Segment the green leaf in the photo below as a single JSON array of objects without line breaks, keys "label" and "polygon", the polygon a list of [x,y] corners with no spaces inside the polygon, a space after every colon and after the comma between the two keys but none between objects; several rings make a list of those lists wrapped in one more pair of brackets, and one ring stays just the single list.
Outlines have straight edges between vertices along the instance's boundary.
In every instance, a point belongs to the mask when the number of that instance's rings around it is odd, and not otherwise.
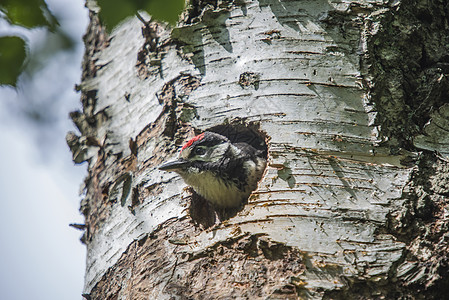
[{"label": "green leaf", "polygon": [[5,37],[0,37],[0,85],[9,85],[16,86],[17,79],[20,74],[22,70],[23,63],[26,56],[25,41],[19,37],[13,36],[7,36]]},{"label": "green leaf", "polygon": [[185,2],[184,0],[151,0],[147,2],[146,6],[142,9],[147,11],[153,18],[159,21],[164,21],[169,23],[175,25],[178,20],[179,16],[182,12],[184,8]]},{"label": "green leaf", "polygon": [[6,19],[10,24],[30,28],[43,26],[47,27],[51,30],[54,30],[58,24],[56,18],[52,15],[47,6],[44,0],[1,0],[0,5],[0,11],[4,13]]},{"label": "green leaf", "polygon": [[129,16],[133,16],[140,10],[146,10],[155,20],[168,22],[173,25],[177,22],[179,16],[184,9],[185,1],[183,0],[97,0],[97,2],[100,7],[100,18],[109,30],[113,29],[116,25]]},{"label": "green leaf", "polygon": [[109,31],[113,29],[116,25],[129,16],[133,15],[137,10],[136,6],[134,2],[137,2],[134,0],[96,0],[101,9],[99,14],[102,21],[106,26],[109,30]]}]

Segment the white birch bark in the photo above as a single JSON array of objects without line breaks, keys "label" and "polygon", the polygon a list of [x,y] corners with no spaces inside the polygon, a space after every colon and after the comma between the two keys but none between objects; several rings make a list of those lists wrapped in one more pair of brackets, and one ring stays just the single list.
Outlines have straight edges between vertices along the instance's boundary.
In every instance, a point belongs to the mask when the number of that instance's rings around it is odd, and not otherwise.
[{"label": "white birch bark", "polygon": [[[136,17],[125,21],[111,34],[108,44],[97,51],[90,60],[96,63],[96,76],[86,76],[81,85],[82,92],[96,91],[93,103],[86,101],[83,114],[87,118],[76,119],[83,136],[75,142],[80,147],[78,160],[88,160],[90,173],[86,183],[86,197],[82,204],[88,230],[85,236],[88,251],[85,290],[86,297],[96,297],[96,290],[105,289],[112,275],[118,299],[166,299],[187,297],[213,299],[220,297],[283,298],[281,290],[289,286],[293,291],[284,297],[322,298],[332,291],[345,289],[352,282],[386,282],[401,269],[404,274],[418,272],[405,256],[407,245],[388,230],[392,216],[400,216],[408,199],[403,192],[410,183],[415,164],[402,165],[401,161],[407,158],[413,161],[417,155],[404,149],[392,155],[377,121],[377,111],[371,102],[370,88],[376,84],[367,67],[368,41],[381,28],[382,16],[398,8],[400,0],[390,4],[384,0],[275,1],[245,1],[220,1],[217,6],[203,4],[195,21],[186,21],[193,13],[184,15],[184,22],[173,29],[152,24],[146,40],[142,33],[142,23]],[[201,131],[239,118],[245,123],[258,123],[269,145],[268,164],[265,174],[244,208],[234,216],[211,227],[199,226],[180,230],[184,225],[192,223],[189,192],[179,176],[157,170],[158,164],[174,158],[180,145],[193,134],[193,129]],[[114,273],[131,255],[146,255],[146,262],[157,261],[159,253],[138,252],[150,239],[154,249],[169,253],[164,265],[136,283],[135,278],[138,266],[133,265],[121,273]],[[253,237],[257,253],[266,260],[258,261],[268,267],[265,277],[248,273],[251,257],[242,258],[240,249],[221,245],[248,243]],[[211,270],[208,283],[202,286],[194,263],[209,256],[216,257],[217,270]],[[424,135],[416,137],[415,144],[420,148],[435,149],[432,138]],[[266,254],[279,248],[283,261]],[[239,286],[255,284],[262,279],[260,289]],[[447,143],[437,150],[447,154]],[[97,123],[85,125],[89,117]],[[220,254],[229,259],[224,262],[219,260]],[[425,128],[431,132],[434,125],[430,124]],[[186,289],[173,287],[175,282]],[[137,55],[145,46],[148,51]]]}]

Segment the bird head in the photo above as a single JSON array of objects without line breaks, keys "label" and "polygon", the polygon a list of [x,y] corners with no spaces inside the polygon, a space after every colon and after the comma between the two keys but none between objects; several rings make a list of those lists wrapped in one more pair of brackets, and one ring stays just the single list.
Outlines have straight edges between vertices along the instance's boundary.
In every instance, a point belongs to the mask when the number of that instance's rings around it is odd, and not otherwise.
[{"label": "bird head", "polygon": [[206,132],[200,134],[189,140],[181,149],[178,159],[159,166],[159,169],[165,171],[173,171],[181,175],[191,173],[198,173],[202,171],[211,170],[215,167],[218,167],[221,161],[225,158],[228,151],[230,150],[231,144],[228,138],[216,133],[206,131]]}]

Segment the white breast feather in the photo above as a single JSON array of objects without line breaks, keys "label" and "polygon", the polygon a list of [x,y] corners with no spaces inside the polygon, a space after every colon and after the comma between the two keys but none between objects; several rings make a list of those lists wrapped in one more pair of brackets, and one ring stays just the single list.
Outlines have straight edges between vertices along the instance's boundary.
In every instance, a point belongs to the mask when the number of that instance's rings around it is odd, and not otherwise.
[{"label": "white breast feather", "polygon": [[223,180],[215,176],[211,171],[205,171],[201,172],[197,169],[194,170],[182,176],[184,180],[188,185],[192,186],[197,193],[214,204],[215,206],[224,207],[236,207],[248,196],[250,192],[256,188],[257,180],[261,177],[262,173],[265,168],[266,160],[258,157],[257,163],[250,161],[245,162],[244,169],[247,173],[249,186],[248,184],[245,191],[241,191],[235,184],[230,184],[226,185]]},{"label": "white breast feather", "polygon": [[185,182],[189,185],[193,187],[196,192],[206,199],[213,203],[214,205],[222,207],[235,207],[239,205],[243,198],[246,194],[238,189],[234,184],[227,185],[219,178],[209,171],[204,172],[192,173],[184,177]]}]

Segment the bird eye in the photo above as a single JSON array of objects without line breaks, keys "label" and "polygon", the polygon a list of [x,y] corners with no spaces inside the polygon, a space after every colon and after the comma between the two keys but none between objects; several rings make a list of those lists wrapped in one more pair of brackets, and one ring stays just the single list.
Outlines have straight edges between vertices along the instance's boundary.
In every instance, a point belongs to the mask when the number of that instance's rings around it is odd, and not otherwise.
[{"label": "bird eye", "polygon": [[206,149],[204,148],[198,147],[200,148],[195,148],[194,152],[196,156],[197,155],[204,155],[206,153]]}]

